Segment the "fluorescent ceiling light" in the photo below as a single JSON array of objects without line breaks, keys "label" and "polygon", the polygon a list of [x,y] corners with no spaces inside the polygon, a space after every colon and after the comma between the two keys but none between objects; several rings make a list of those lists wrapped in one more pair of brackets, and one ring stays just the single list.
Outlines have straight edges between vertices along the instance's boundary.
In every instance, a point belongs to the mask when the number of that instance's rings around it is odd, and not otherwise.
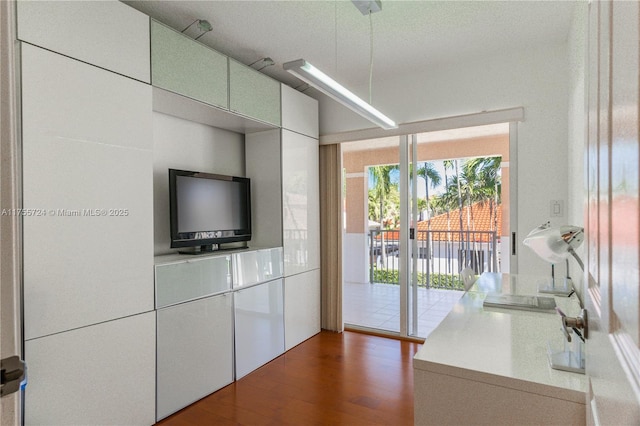
[{"label": "fluorescent ceiling light", "polygon": [[300,59],[283,64],[283,68],[327,95],[337,101],[379,126],[385,129],[393,129],[398,127],[396,123],[327,75],[303,59]]}]

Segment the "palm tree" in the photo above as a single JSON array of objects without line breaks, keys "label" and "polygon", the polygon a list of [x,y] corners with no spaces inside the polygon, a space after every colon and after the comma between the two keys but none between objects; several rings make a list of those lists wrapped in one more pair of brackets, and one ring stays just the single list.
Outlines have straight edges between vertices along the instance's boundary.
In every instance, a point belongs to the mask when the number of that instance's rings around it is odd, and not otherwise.
[{"label": "palm tree", "polygon": [[[452,257],[451,236],[450,232],[451,228],[450,219],[450,209],[447,203],[443,203],[446,209],[447,219],[447,239],[448,243],[447,246],[448,254],[447,252],[448,266],[448,271],[449,275],[452,271]],[[448,189],[449,187],[447,175],[447,170],[453,167],[453,160],[443,160],[444,172],[444,182],[446,194],[448,195]]]},{"label": "palm tree", "polygon": [[[472,206],[475,203],[489,203],[493,229],[497,228],[497,215],[494,207],[498,204],[500,184],[498,171],[500,167],[501,157],[487,157],[468,160],[462,164],[460,173],[453,176],[449,184],[443,202],[453,207],[456,203],[461,212],[464,205],[467,204],[467,234],[475,230]],[[471,240],[468,235],[466,245],[463,249],[469,252]],[[462,215],[460,215],[460,225],[462,231]],[[470,262],[470,256],[466,255],[466,261]],[[464,242],[461,238],[461,243],[464,247]],[[461,230],[461,236],[465,235]]]},{"label": "palm tree", "polygon": [[499,203],[501,185],[499,171],[501,163],[501,157],[484,157],[470,160],[465,163],[463,173],[464,182],[463,186],[463,190],[469,202],[478,202],[483,204],[488,202],[491,214],[492,228],[496,225],[498,215],[494,215],[494,209]]},{"label": "palm tree", "polygon": [[[429,179],[431,184],[432,189],[434,189],[440,185],[441,181],[441,177],[435,166],[430,162],[423,163],[423,167],[418,170],[417,174],[425,180],[425,198],[428,207],[429,200]],[[427,207],[427,220],[430,220],[430,215],[429,208]]]},{"label": "palm tree", "polygon": [[[385,202],[391,191],[392,186],[390,172],[398,168],[398,165],[386,165],[382,166],[369,166],[369,174],[373,181],[373,188],[372,188],[374,199],[376,199],[379,204],[379,214],[378,218],[381,225],[381,231],[384,226],[384,212]],[[386,264],[386,254],[384,238],[384,232],[381,232],[381,256],[383,264]]]}]

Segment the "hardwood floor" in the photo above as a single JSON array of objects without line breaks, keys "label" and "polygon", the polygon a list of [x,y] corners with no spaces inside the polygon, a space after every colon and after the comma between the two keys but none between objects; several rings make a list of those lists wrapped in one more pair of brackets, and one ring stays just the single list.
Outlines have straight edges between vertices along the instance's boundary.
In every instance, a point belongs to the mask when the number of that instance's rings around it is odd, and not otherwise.
[{"label": "hardwood floor", "polygon": [[202,399],[159,423],[163,426],[218,425],[413,425],[413,380],[412,359],[421,344],[352,332],[334,333],[324,331],[264,366],[230,385]]}]

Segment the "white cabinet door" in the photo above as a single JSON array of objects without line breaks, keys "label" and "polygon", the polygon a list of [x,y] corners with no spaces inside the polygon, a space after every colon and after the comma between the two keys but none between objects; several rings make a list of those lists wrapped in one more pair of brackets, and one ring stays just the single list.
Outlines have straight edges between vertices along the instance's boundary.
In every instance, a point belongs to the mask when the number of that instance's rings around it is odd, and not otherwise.
[{"label": "white cabinet door", "polygon": [[150,52],[149,17],[142,13],[118,1],[17,1],[18,35],[19,39],[105,69],[149,83],[150,75],[149,50]]},{"label": "white cabinet door", "polygon": [[25,358],[28,365],[29,382],[25,392],[25,423],[29,425],[146,425],[153,424],[155,419],[155,312],[151,312],[57,334],[25,342]]},{"label": "white cabinet door", "polygon": [[281,190],[282,186],[281,171],[281,129],[274,129],[266,131],[253,133],[245,135],[245,163],[246,177],[251,178],[252,228],[252,239],[250,244],[259,247],[271,247],[282,246],[282,197]]},{"label": "white cabinet door", "polygon": [[284,321],[283,298],[283,281],[280,279],[234,292],[235,322],[235,342],[236,380],[240,378],[275,358],[284,352]]},{"label": "white cabinet door", "polygon": [[320,266],[319,252],[320,248],[319,232],[319,165],[318,140],[282,129],[282,175],[283,227],[284,271],[286,276],[316,269]]},{"label": "white cabinet door", "polygon": [[156,265],[156,274],[155,278],[156,288],[156,309],[174,304],[196,299],[230,290],[232,285],[231,264],[231,254],[198,259],[189,259],[185,261]]},{"label": "white cabinet door", "polygon": [[277,81],[251,68],[232,59],[229,59],[229,109],[239,114],[278,126],[280,126],[281,120],[281,108],[280,83]]},{"label": "white cabinet door", "polygon": [[233,382],[233,341],[232,296],[228,293],[165,308],[157,311],[157,421],[215,391]]},{"label": "white cabinet door", "polygon": [[24,218],[24,282],[25,340],[152,310],[154,306],[153,261],[152,111],[151,86],[24,43],[22,49],[23,206],[40,214]]},{"label": "white cabinet door", "polygon": [[321,331],[320,304],[321,299],[320,290],[320,270],[317,269],[312,271],[288,277],[284,279],[284,292],[285,308],[284,312],[285,318],[285,351],[290,349]]},{"label": "white cabinet door", "polygon": [[151,21],[151,47],[152,81],[153,86],[160,87],[221,108],[228,109],[228,58],[200,43],[156,21]]},{"label": "white cabinet door", "polygon": [[234,278],[233,283],[234,287],[245,287],[279,278],[283,276],[282,257],[282,248],[279,247],[275,248],[246,251],[234,254],[233,266],[234,272]]},{"label": "white cabinet door", "polygon": [[318,101],[282,83],[281,91],[282,101],[282,127],[289,130],[317,139],[319,136],[319,126]]}]

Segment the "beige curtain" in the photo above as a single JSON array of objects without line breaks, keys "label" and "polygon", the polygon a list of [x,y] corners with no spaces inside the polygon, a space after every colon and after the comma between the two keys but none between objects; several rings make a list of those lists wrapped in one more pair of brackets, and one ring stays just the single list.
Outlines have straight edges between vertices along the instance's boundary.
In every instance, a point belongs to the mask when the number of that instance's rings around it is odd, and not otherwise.
[{"label": "beige curtain", "polygon": [[321,327],[327,330],[339,332],[343,331],[342,308],[342,183],[342,167],[340,144],[320,145],[320,214],[321,248]]}]

